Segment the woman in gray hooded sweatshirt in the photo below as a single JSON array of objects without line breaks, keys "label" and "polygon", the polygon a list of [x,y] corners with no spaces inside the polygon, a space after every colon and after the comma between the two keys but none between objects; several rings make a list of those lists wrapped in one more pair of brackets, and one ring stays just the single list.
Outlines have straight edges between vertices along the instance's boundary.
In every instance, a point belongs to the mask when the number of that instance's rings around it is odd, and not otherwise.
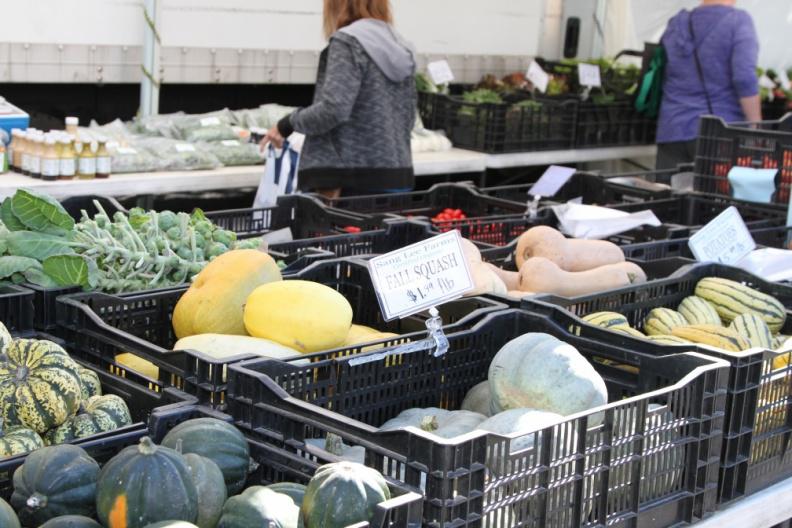
[{"label": "woman in gray hooded sweatshirt", "polygon": [[324,26],[330,44],[321,52],[313,105],[293,112],[270,130],[264,141],[271,141],[277,146],[294,131],[306,134],[299,167],[299,188],[304,191],[319,192],[329,197],[337,197],[342,192],[350,194],[405,191],[414,185],[410,140],[416,114],[415,63],[413,50],[393,29],[389,0],[324,0]]}]

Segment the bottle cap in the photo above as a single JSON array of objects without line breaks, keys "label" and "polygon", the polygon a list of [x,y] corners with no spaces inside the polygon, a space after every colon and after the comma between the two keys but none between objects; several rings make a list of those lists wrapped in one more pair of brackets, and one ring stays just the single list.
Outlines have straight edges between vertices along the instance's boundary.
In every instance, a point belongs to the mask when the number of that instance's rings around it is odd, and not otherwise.
[{"label": "bottle cap", "polygon": [[69,116],[71,117],[65,117],[65,124],[68,126],[75,126],[79,125],[79,121],[78,117]]}]

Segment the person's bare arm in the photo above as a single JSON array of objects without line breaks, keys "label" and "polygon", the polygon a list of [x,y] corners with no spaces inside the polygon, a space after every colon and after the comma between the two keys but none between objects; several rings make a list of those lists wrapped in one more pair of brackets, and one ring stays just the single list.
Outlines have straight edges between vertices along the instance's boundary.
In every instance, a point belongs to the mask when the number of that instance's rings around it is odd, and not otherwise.
[{"label": "person's bare arm", "polygon": [[760,96],[758,94],[753,96],[745,97],[740,98],[740,104],[747,121],[753,122],[757,122],[762,120]]}]

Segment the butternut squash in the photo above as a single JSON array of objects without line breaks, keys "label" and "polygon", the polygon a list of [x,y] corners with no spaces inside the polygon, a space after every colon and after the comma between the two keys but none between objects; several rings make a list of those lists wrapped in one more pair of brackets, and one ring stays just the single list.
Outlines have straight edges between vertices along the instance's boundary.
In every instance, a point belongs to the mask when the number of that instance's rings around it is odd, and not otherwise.
[{"label": "butternut squash", "polygon": [[562,233],[548,226],[536,226],[524,232],[517,240],[515,259],[518,269],[521,269],[524,262],[533,257],[543,257],[553,262],[564,271],[574,272],[587,271],[606,265],[624,262],[625,258],[621,249],[616,245],[610,242],[598,240],[567,239]]},{"label": "butternut squash", "polygon": [[548,258],[534,257],[526,260],[520,269],[520,289],[524,291],[553,294],[565,297],[575,297],[619,288],[630,285],[635,277],[620,264],[605,265],[592,270],[577,272],[569,272],[562,269]]},{"label": "butternut squash", "polygon": [[486,267],[496,274],[501,280],[509,291],[517,290],[519,285],[519,272],[508,271],[501,268],[490,263],[485,263]]},{"label": "butternut squash", "polygon": [[468,262],[468,266],[475,286],[473,290],[464,295],[467,297],[489,294],[502,295],[507,295],[507,288],[499,276],[482,262],[475,263],[473,262]]}]

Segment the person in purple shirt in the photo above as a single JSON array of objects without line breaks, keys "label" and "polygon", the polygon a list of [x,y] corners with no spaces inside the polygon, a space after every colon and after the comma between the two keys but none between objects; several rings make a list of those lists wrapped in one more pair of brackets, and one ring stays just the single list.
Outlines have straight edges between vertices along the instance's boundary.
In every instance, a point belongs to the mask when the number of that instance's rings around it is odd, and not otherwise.
[{"label": "person in purple shirt", "polygon": [[[728,121],[761,121],[761,106],[756,72],[759,48],[758,37],[751,17],[747,12],[734,8],[735,0],[704,0],[699,7],[691,11],[683,10],[671,19],[661,41],[666,51],[667,61],[663,83],[663,95],[659,113],[657,139],[658,146],[657,169],[675,168],[679,163],[690,163],[694,159],[700,116],[712,113]],[[694,51],[697,50],[702,72],[698,74]]]}]

